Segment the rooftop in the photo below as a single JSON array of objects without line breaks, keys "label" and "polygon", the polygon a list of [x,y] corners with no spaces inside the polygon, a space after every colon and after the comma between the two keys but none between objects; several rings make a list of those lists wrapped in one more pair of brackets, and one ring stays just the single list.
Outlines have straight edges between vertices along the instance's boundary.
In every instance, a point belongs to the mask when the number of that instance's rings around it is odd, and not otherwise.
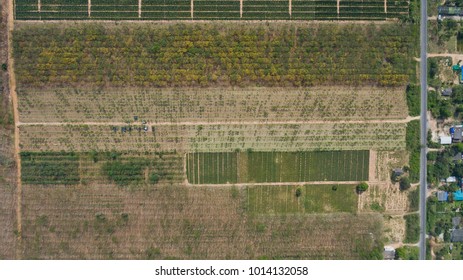
[{"label": "rooftop", "polygon": [[463,229],[456,229],[452,231],[451,237],[451,241],[454,242],[463,242]]}]

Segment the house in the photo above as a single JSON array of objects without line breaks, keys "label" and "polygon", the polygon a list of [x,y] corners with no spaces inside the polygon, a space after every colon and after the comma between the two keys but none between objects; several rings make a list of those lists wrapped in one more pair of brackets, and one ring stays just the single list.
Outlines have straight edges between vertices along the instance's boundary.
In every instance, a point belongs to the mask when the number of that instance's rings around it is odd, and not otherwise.
[{"label": "house", "polygon": [[451,176],[447,178],[446,181],[448,183],[456,183],[457,181],[456,177],[455,176]]},{"label": "house", "polygon": [[441,90],[441,95],[446,97],[450,97],[451,96],[453,91],[452,92],[452,88],[446,88]]},{"label": "house", "polygon": [[463,129],[461,126],[456,126],[455,129],[455,133],[454,131],[453,137],[452,139],[454,143],[458,143],[462,141],[462,137]]},{"label": "house", "polygon": [[456,229],[452,231],[451,236],[451,242],[463,242],[463,229]]},{"label": "house", "polygon": [[463,9],[459,7],[441,6],[439,6],[438,9],[438,20],[442,20],[446,18],[456,18],[463,17]]},{"label": "house", "polygon": [[443,201],[447,201],[448,197],[448,193],[444,191],[438,191],[437,194],[438,201],[443,202]]},{"label": "house", "polygon": [[452,220],[452,224],[454,228],[455,228],[460,225],[461,221],[461,217],[453,217]]},{"label": "house", "polygon": [[394,260],[395,258],[395,249],[392,247],[388,246],[384,246],[383,257],[384,260]]},{"label": "house", "polygon": [[452,143],[452,137],[448,136],[441,136],[440,139],[440,144],[443,145],[448,145]]}]

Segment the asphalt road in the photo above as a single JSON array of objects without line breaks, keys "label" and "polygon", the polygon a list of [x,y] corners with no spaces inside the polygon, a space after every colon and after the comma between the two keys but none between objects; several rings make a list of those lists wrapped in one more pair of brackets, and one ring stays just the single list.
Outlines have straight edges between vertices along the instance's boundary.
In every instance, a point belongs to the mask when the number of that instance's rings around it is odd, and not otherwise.
[{"label": "asphalt road", "polygon": [[427,0],[421,0],[421,11],[420,34],[420,43],[421,47],[420,52],[420,71],[421,93],[421,109],[420,120],[421,124],[420,141],[421,146],[420,163],[420,204],[419,208],[420,212],[420,239],[419,243],[420,251],[420,260],[426,260],[426,204],[427,182],[426,176],[427,172],[427,161],[426,157],[427,149],[427,119],[426,115],[427,109],[427,19]]}]

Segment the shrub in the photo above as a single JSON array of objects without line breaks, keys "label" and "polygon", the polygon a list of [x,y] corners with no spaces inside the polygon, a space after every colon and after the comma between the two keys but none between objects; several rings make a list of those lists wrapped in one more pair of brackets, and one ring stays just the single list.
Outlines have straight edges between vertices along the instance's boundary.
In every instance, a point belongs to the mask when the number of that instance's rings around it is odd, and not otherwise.
[{"label": "shrub", "polygon": [[405,176],[400,179],[400,189],[403,191],[409,189],[411,186],[410,181],[408,177]]},{"label": "shrub", "polygon": [[367,190],[369,186],[368,185],[366,182],[364,182],[360,183],[360,184],[356,186],[356,189],[358,193],[362,193]]}]

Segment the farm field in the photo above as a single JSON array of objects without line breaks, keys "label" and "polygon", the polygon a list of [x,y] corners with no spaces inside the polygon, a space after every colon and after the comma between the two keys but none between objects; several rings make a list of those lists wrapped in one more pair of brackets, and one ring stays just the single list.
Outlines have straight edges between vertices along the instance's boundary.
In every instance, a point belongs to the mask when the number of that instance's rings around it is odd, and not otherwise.
[{"label": "farm field", "polygon": [[387,24],[351,25],[287,23],[283,22],[272,24],[258,23],[251,25],[239,23],[230,25],[220,22],[213,23],[173,24],[136,23],[100,24],[71,23],[59,25],[50,23],[40,25],[24,23],[16,25],[14,33],[14,50],[18,88],[67,87],[215,87],[237,86],[242,87],[267,86],[293,87],[325,85],[352,86],[405,86],[414,75],[416,62],[412,59],[416,51],[415,29],[410,25]]},{"label": "farm field", "polygon": [[[72,151],[77,152],[94,150],[99,151],[122,151],[154,152],[167,151],[190,152],[233,152],[237,150],[245,151],[249,149],[256,151],[286,151],[291,152],[317,150],[329,151],[334,150],[404,150],[406,123],[397,123],[380,122],[376,123],[336,123],[265,125],[267,124],[213,125],[159,125],[150,127],[150,131],[144,132],[141,125],[128,125],[124,124],[114,125],[20,125],[21,147],[23,151]],[[122,128],[127,129],[124,133]]]},{"label": "farm field", "polygon": [[137,153],[123,154],[115,151],[103,153],[99,153],[92,151],[86,153],[62,152],[21,152],[22,172],[22,181],[27,184],[36,185],[78,185],[96,184],[109,185],[113,184],[126,186],[131,185],[167,183],[182,183],[184,179],[183,168],[183,160],[182,156],[174,153],[142,154]]},{"label": "farm field", "polygon": [[[315,185],[293,186],[267,186],[254,186],[246,188],[247,196],[247,210],[253,214],[267,214],[271,215],[286,214],[309,213],[329,213],[344,212],[357,213],[358,196],[355,190],[355,185]],[[301,195],[297,198],[296,192],[299,188]]]},{"label": "farm field", "polygon": [[196,184],[252,183],[275,182],[298,182],[321,181],[367,181],[368,177],[369,155],[369,151],[328,151],[324,152],[299,152],[295,153],[281,152],[253,152],[231,153],[195,153],[186,155],[187,171],[187,176],[190,184]]},{"label": "farm field", "polygon": [[39,188],[33,185],[27,185],[23,187],[24,196],[23,221],[23,257],[29,259],[171,259],[255,259],[259,258],[306,259],[362,259],[374,257],[375,253],[383,251],[380,242],[383,217],[378,214],[361,214],[353,215],[349,213],[257,215],[247,211],[244,207],[248,202],[246,189],[215,188],[165,187],[143,187],[132,190],[110,186],[70,186],[54,188]]},{"label": "farm field", "polygon": [[360,120],[403,119],[408,115],[403,87],[384,88],[374,87],[335,87],[317,87],[300,89],[284,88],[252,88],[182,89],[144,89],[140,88],[100,89],[57,88],[37,89],[26,88],[18,89],[20,120],[23,123],[62,122],[134,122],[134,116],[151,123],[177,122],[269,122],[274,121],[283,122],[298,122],[316,120]]},{"label": "farm field", "polygon": [[290,7],[290,0],[243,0],[241,5],[240,0],[228,0],[224,1],[216,0],[145,0],[141,2],[134,0],[78,0],[74,1],[66,0],[15,0],[16,13],[14,17],[18,20],[141,20],[257,20],[375,20],[396,19],[408,15],[409,2],[387,0],[387,6],[384,0],[368,0],[364,1],[352,0],[341,0],[339,12],[336,0],[312,0],[308,1],[298,0],[293,0]]}]

